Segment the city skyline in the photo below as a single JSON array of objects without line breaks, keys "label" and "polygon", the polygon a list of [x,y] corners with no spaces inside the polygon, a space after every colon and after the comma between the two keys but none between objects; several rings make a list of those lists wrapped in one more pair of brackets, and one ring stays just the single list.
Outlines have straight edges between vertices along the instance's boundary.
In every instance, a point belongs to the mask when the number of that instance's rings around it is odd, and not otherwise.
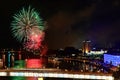
[{"label": "city skyline", "polygon": [[1,10],[2,10],[0,14],[1,19],[0,25],[1,23],[0,36],[1,36],[0,43],[1,44],[0,46],[1,48],[8,47],[16,47],[21,46],[21,42],[20,44],[16,39],[15,40],[12,36],[10,28],[10,25],[13,19],[12,16],[20,10],[21,8],[31,6],[40,12],[40,14],[43,18],[44,20],[48,22],[48,26],[46,32],[45,41],[47,42],[48,46],[48,48],[54,48],[52,49],[59,48],[69,46],[73,46],[79,48],[81,45],[83,40],[89,39],[90,40],[93,42],[93,46],[104,46],[107,44],[112,44],[113,46],[119,43],[120,43],[120,36],[119,38],[120,31],[119,33],[120,25],[120,15],[119,17],[120,9],[120,1],[118,0],[111,0],[108,2],[107,2],[103,0],[90,0],[92,1],[86,0],[70,0],[72,1],[66,0],[62,1],[60,0],[56,1],[54,0],[48,1],[50,0],[36,0],[32,1],[20,0],[14,0],[10,1],[2,0],[0,4]]}]

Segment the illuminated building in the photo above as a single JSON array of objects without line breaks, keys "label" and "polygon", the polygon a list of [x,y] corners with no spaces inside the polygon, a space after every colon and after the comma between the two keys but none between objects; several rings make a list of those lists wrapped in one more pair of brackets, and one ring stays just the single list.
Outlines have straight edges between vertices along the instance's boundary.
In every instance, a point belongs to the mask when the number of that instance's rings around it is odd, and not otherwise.
[{"label": "illuminated building", "polygon": [[115,66],[116,66],[120,65],[120,54],[116,53],[110,54],[106,53],[105,55],[104,53],[104,63],[111,64]]},{"label": "illuminated building", "polygon": [[82,50],[84,54],[87,53],[89,53],[91,50],[91,44],[90,46],[91,41],[87,40],[85,41],[83,41],[83,45]]},{"label": "illuminated building", "polygon": [[99,50],[92,50],[87,54],[91,55],[95,54],[93,55],[98,55],[102,54],[107,53],[107,50],[101,50],[103,49]]},{"label": "illuminated building", "polygon": [[3,68],[3,61],[4,60],[0,59],[0,68]]}]

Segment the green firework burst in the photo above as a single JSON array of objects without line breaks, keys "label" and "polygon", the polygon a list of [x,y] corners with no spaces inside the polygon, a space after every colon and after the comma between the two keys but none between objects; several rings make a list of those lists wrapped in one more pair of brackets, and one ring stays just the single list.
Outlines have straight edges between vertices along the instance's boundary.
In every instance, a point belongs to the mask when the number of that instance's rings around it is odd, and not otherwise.
[{"label": "green firework burst", "polygon": [[13,20],[14,19],[11,24],[11,28],[13,35],[18,41],[23,42],[21,41],[26,41],[28,39],[28,35],[30,34],[32,28],[36,28],[43,31],[44,30],[43,21],[41,17],[40,17],[38,12],[34,10],[36,9],[29,7],[28,8],[28,9],[23,8],[23,9],[18,12],[18,13],[13,16]]}]

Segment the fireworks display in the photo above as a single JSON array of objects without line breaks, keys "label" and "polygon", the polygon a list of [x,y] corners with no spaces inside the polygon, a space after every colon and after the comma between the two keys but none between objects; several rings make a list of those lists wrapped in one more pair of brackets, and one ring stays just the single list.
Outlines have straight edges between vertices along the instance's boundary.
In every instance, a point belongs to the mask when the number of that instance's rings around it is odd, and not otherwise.
[{"label": "fireworks display", "polygon": [[25,44],[24,47],[27,49],[31,50],[35,50],[39,49],[42,44],[40,43],[43,41],[44,37],[44,32],[39,31],[39,29],[34,30],[34,28],[32,32],[31,30],[31,33],[29,35],[28,40]]},{"label": "fireworks display", "polygon": [[35,11],[35,9],[33,9],[30,7],[27,9],[23,8],[23,9],[18,12],[18,13],[13,16],[14,20],[12,21],[11,28],[13,35],[18,41],[23,43],[24,44],[24,48],[30,50],[36,50],[40,48],[41,44],[41,42],[42,42],[44,38],[44,33],[45,35],[44,31],[44,27],[43,23],[44,23],[42,19],[39,15],[38,12]]}]

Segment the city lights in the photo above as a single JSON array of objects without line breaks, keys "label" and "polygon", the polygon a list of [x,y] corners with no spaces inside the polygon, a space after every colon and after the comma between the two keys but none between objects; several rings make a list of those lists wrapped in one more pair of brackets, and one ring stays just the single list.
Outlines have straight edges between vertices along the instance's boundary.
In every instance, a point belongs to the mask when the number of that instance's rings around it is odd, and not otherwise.
[{"label": "city lights", "polygon": [[7,76],[7,73],[5,72],[0,72],[0,76]]},{"label": "city lights", "polygon": [[88,74],[90,75],[80,74],[75,74],[61,73],[50,72],[52,73],[48,72],[49,73],[44,72],[42,73],[32,72],[10,72],[10,76],[19,76],[32,77],[48,77],[61,78],[67,78],[80,79],[98,79],[109,80],[113,80],[115,79],[111,76],[106,76],[100,75],[102,76],[98,75],[100,76],[96,75],[92,75]]}]

